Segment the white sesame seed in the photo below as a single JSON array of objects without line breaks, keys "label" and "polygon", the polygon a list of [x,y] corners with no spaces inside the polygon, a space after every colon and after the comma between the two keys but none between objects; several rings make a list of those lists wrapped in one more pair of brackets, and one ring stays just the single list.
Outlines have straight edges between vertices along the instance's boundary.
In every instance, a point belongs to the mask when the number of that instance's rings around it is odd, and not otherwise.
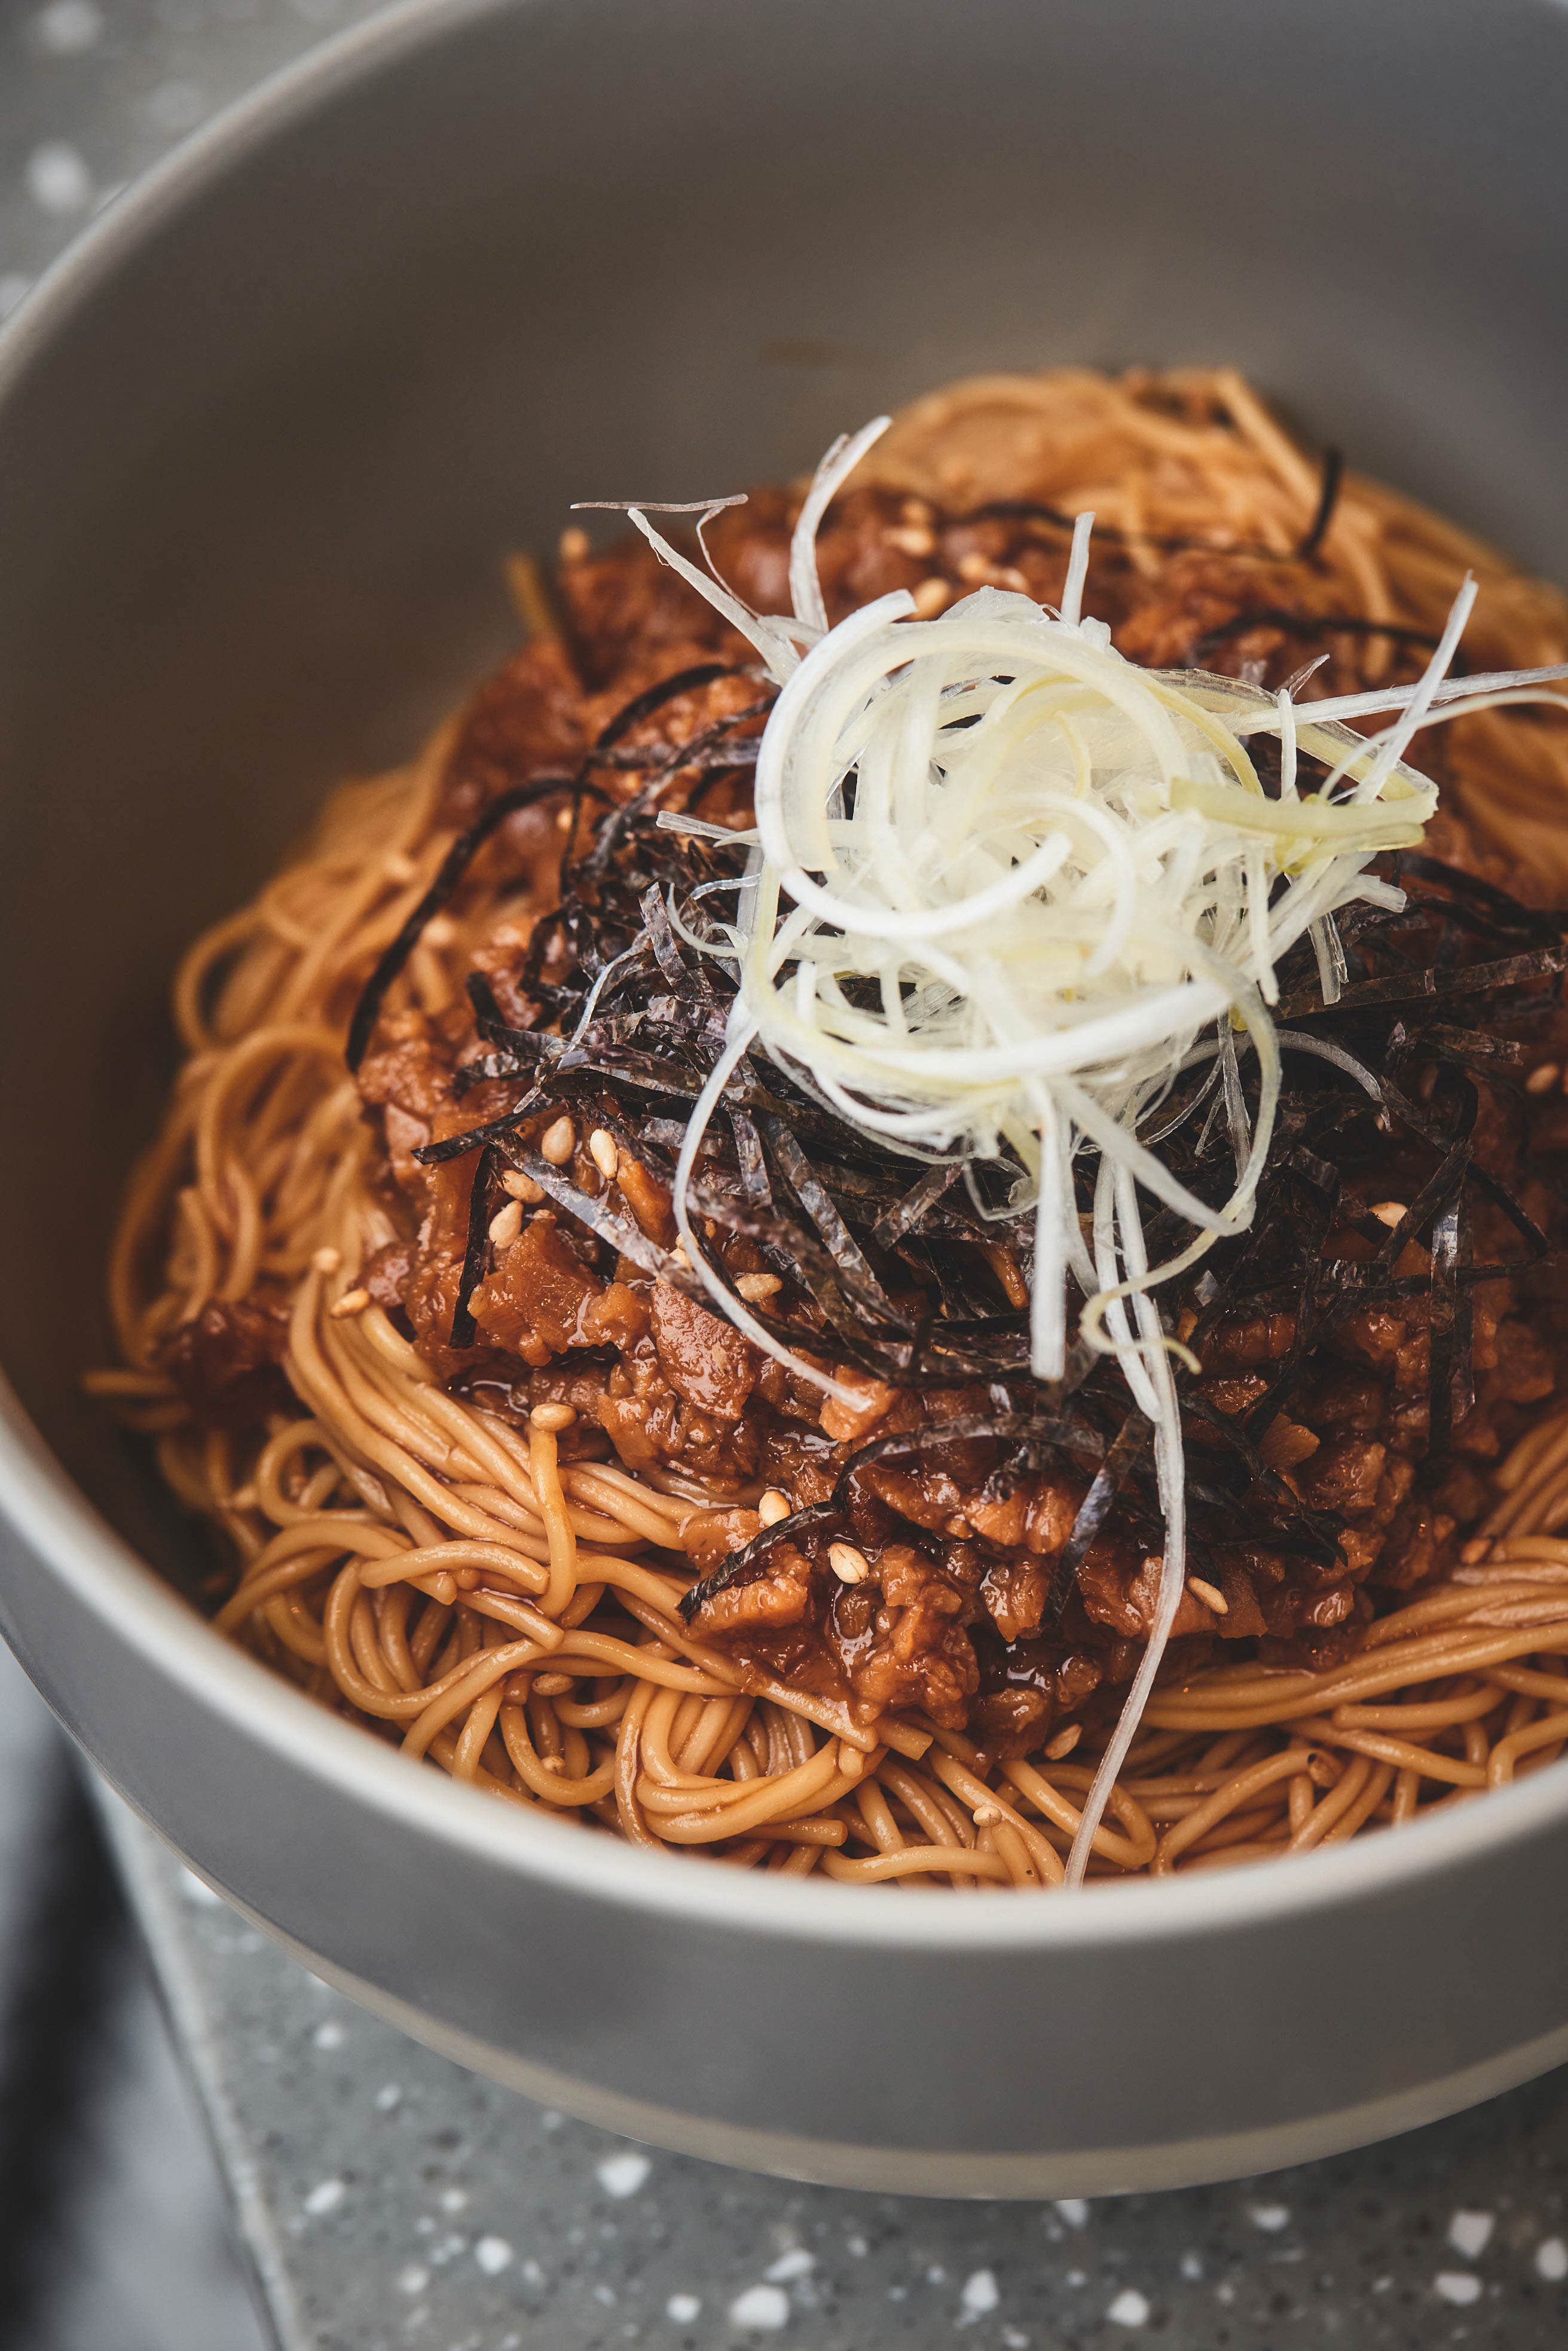
[{"label": "white sesame seed", "polygon": [[841,1582],[851,1586],[863,1582],[870,1573],[869,1564],[862,1552],[853,1546],[841,1541],[832,1543],[829,1546],[829,1562],[834,1575]]},{"label": "white sesame seed", "polygon": [[777,1524],[790,1515],[790,1505],[786,1497],[777,1489],[768,1489],[762,1494],[758,1505],[758,1515],[764,1529]]},{"label": "white sesame seed", "polygon": [[529,1416],[532,1426],[546,1433],[559,1434],[573,1426],[578,1418],[575,1407],[563,1402],[547,1402],[532,1408]]},{"label": "white sesame seed", "polygon": [[521,1229],[523,1214],[521,1202],[514,1196],[497,1212],[489,1224],[488,1234],[490,1241],[499,1248],[507,1248],[517,1238]]},{"label": "white sesame seed", "polygon": [[1000,1807],[993,1803],[982,1802],[974,1808],[973,1818],[977,1827],[992,1827],[1003,1822],[1007,1816]]},{"label": "white sesame seed", "polygon": [[917,618],[925,620],[935,619],[945,610],[952,598],[953,591],[948,582],[939,575],[932,575],[920,581],[912,592]]},{"label": "white sesame seed", "polygon": [[562,530],[558,544],[558,553],[560,562],[568,564],[580,562],[589,556],[591,544],[588,533],[581,527],[572,526]]},{"label": "white sesame seed", "polygon": [[513,1198],[529,1206],[538,1206],[546,1196],[541,1187],[532,1177],[522,1172],[514,1170],[504,1173],[501,1179],[502,1189]]},{"label": "white sesame seed", "polygon": [[1189,1574],[1186,1580],[1186,1589],[1216,1614],[1223,1615],[1228,1613],[1228,1604],[1221,1592],[1215,1586],[1203,1579]]},{"label": "white sesame seed", "polygon": [[972,550],[960,557],[956,567],[961,578],[972,584],[982,582],[989,578],[992,567],[988,558],[977,550]]},{"label": "white sesame seed", "polygon": [[554,1165],[564,1165],[572,1156],[576,1147],[576,1134],[572,1121],[563,1114],[549,1126],[540,1140],[539,1149],[544,1160]]},{"label": "white sesame seed", "polygon": [[917,526],[888,528],[883,534],[888,545],[915,559],[925,559],[934,553],[936,546],[935,537],[929,528]]},{"label": "white sesame seed", "polygon": [[1071,1752],[1082,1738],[1082,1725],[1073,1724],[1067,1727],[1051,1740],[1045,1748],[1044,1752],[1048,1760],[1060,1761]]},{"label": "white sesame seed", "polygon": [[444,949],[452,946],[457,936],[456,925],[449,915],[438,913],[424,925],[423,935],[423,943],[434,949]]},{"label": "white sesame seed", "polygon": [[739,1275],[734,1283],[738,1295],[748,1303],[761,1303],[778,1293],[782,1288],[781,1278],[765,1271]]},{"label": "white sesame seed", "polygon": [[1526,1092],[1531,1094],[1540,1094],[1549,1092],[1557,1084],[1561,1075],[1560,1066],[1552,1061],[1539,1065],[1530,1072],[1525,1081]]},{"label": "white sesame seed", "polygon": [[614,1181],[618,1168],[618,1149],[612,1138],[605,1129],[593,1130],[589,1138],[589,1150],[594,1164],[607,1182]]},{"label": "white sesame seed", "polygon": [[318,1249],[313,1254],[311,1263],[313,1270],[323,1275],[329,1275],[336,1272],[340,1269],[342,1262],[340,1251],[329,1246]]},{"label": "white sesame seed", "polygon": [[338,1320],[351,1319],[362,1313],[371,1303],[370,1292],[364,1287],[356,1287],[344,1293],[331,1305],[329,1311],[331,1318]]}]

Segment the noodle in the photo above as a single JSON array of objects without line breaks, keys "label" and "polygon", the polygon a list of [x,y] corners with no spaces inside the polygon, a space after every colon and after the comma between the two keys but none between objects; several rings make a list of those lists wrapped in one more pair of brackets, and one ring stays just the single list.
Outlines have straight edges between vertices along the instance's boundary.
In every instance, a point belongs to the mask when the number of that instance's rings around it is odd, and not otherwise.
[{"label": "noodle", "polygon": [[[109,1297],[123,1364],[89,1384],[155,1447],[164,1479],[239,1558],[213,1622],[315,1698],[412,1756],[535,1813],[741,1866],[858,1883],[1019,1888],[1060,1886],[1104,1738],[1056,1740],[1057,1756],[1001,1760],[920,1719],[856,1719],[845,1705],[747,1670],[686,1631],[677,1605],[694,1580],[680,1532],[705,1498],[689,1478],[561,1458],[572,1408],[538,1406],[523,1434],[484,1405],[448,1394],[360,1279],[394,1232],[372,1182],[359,1096],[341,1059],[349,1019],[372,970],[419,904],[455,839],[439,809],[449,726],[408,767],[335,793],[306,849],[256,900],[193,945],[173,980],[174,1019],[188,1055],[161,1135],[132,1177],[111,1254]],[[1545,1768],[1568,1739],[1568,1408],[1549,1408],[1495,1471],[1496,1510],[1448,1580],[1370,1624],[1354,1655],[1316,1672],[1241,1663],[1158,1683],[1092,1846],[1091,1877],[1180,1874],[1339,1843]],[[1289,559],[1313,528],[1326,595],[1391,631],[1439,632],[1467,565],[1481,588],[1468,647],[1485,667],[1539,665],[1568,655],[1568,602],[1449,524],[1358,475],[1326,485],[1232,370],[1110,380],[1083,371],[970,380],[913,404],[873,454],[865,475],[921,499],[1044,501],[1124,531],[1144,569],[1168,538]],[[1447,740],[1453,802],[1552,891],[1568,892],[1568,727],[1490,710],[1457,721]],[[161,1343],[212,1300],[244,1300],[262,1282],[291,1295],[286,1371],[297,1405],[235,1430],[204,1428],[158,1361]],[[400,986],[432,1014],[460,998],[475,949],[518,904],[471,878],[455,913],[428,925]],[[532,568],[517,574],[536,627],[549,610]],[[1363,658],[1370,680],[1386,669],[1396,639],[1371,637]]]}]

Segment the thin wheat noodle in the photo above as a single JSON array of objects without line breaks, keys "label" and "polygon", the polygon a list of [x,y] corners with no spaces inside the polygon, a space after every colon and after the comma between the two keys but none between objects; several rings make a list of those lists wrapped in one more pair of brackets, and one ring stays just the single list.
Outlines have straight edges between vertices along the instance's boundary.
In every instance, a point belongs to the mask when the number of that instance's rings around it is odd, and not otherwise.
[{"label": "thin wheat noodle", "polygon": [[[1058,1883],[1106,1730],[1092,1719],[1070,1762],[1004,1758],[908,1715],[860,1723],[842,1701],[751,1672],[688,1634],[675,1611],[694,1575],[680,1538],[691,1512],[718,1499],[684,1470],[574,1458],[571,1441],[452,1395],[379,1304],[332,1314],[394,1232],[368,1176],[368,1135],[340,1057],[350,1014],[376,961],[419,903],[455,835],[441,810],[454,720],[407,766],[335,793],[305,850],[256,899],[192,944],[174,976],[175,1024],[188,1053],[160,1136],[131,1178],[110,1256],[110,1307],[124,1366],[89,1383],[152,1440],[172,1491],[217,1528],[236,1565],[212,1600],[216,1625],[298,1683],[489,1795],[657,1849],[677,1844],[741,1866],[873,1884],[1024,1888]],[[1498,1466],[1484,1552],[1369,1626],[1342,1663],[1311,1673],[1224,1666],[1160,1683],[1092,1850],[1096,1877],[1231,1866],[1443,1810],[1553,1755],[1568,1736],[1568,1406],[1555,1402]],[[1001,497],[1099,514],[1128,532],[1291,554],[1314,519],[1323,477],[1231,369],[1110,380],[1082,370],[975,379],[915,402],[871,455],[864,476],[957,511]],[[1568,602],[1458,528],[1378,485],[1347,474],[1315,559],[1324,610],[1435,634],[1468,567],[1480,584],[1467,644],[1479,668],[1541,666],[1568,656]],[[1448,737],[1452,796],[1469,820],[1531,860],[1543,886],[1568,896],[1568,726],[1492,706],[1457,719]],[[162,1339],[212,1301],[248,1296],[259,1280],[291,1301],[287,1374],[298,1405],[234,1436],[204,1433],[157,1355]],[[458,1002],[471,957],[495,927],[546,911],[474,871],[440,943],[428,935],[388,1004]],[[1150,575],[1164,558],[1134,538],[1126,553]],[[1363,649],[1369,679],[1393,657],[1375,637]],[[572,1695],[538,1696],[541,1674]]]}]

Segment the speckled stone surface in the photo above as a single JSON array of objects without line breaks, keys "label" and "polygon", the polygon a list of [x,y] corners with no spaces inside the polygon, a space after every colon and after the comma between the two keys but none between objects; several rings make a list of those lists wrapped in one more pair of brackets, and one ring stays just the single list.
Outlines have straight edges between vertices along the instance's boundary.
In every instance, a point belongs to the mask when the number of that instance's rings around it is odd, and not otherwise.
[{"label": "speckled stone surface", "polygon": [[1037,2205],[939,2201],[795,2187],[635,2147],[465,2074],[326,1987],[226,1908],[119,1806],[110,1807],[114,1835],[182,2039],[190,2055],[285,2351],[719,2351],[776,2340],[821,2351],[885,2351],[907,2343],[974,2351],[1064,2351],[1156,2342],[1175,2351],[1298,2351],[1330,2343],[1355,2351],[1427,2351],[1453,2343],[1485,2351],[1558,2351],[1568,2335],[1568,2070],[1466,2116],[1368,2151],[1239,2183],[1156,2196]]},{"label": "speckled stone surface", "polygon": [[[832,2351],[954,2342],[979,2351],[1058,2351],[1158,2340],[1171,2351],[1296,2351],[1330,2342],[1358,2351],[1422,2351],[1454,2342],[1495,2351],[1559,2351],[1568,2333],[1568,2073],[1383,2148],[1235,2186],[1089,2205],[951,2204],[796,2189],[636,2148],[475,2079],[358,2011],[224,1908],[136,1823],[116,1811],[115,1835],[284,2351],[602,2351],[633,2342],[662,2351],[789,2342]],[[0,4],[0,315],[18,305],[41,269],[116,189],[221,104],[329,31],[372,12],[361,0],[53,0],[37,8]]]}]

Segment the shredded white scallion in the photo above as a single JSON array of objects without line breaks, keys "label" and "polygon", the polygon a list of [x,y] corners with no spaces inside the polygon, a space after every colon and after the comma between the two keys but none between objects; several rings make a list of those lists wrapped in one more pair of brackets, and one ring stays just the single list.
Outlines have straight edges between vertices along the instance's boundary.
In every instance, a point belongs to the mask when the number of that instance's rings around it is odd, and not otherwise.
[{"label": "shredded white scallion", "polygon": [[[1396,906],[1401,893],[1364,872],[1378,852],[1418,845],[1437,792],[1402,756],[1417,727],[1568,675],[1565,668],[1445,679],[1475,591],[1467,580],[1433,660],[1417,685],[1310,704],[1209,674],[1144,672],[1114,651],[1103,622],[1080,617],[1092,517],[1079,517],[1061,613],[988,586],[923,622],[907,593],[886,596],[829,628],[815,562],[815,533],[831,496],[887,423],[883,418],[828,453],[804,503],[790,550],[791,618],[758,616],[667,544],[639,507],[630,518],[661,554],[753,643],[781,686],[758,748],[750,869],[721,946],[739,972],[725,1050],[693,1113],[676,1172],[674,1214],[691,1261],[717,1306],[756,1344],[828,1392],[858,1403],[859,1393],[783,1349],[706,1260],[692,1228],[688,1190],[705,1131],[742,1055],[760,1050],[845,1120],[921,1159],[1016,1160],[1035,1196],[1030,1370],[1044,1382],[1063,1375],[1071,1279],[1085,1293],[1080,1333],[1115,1358],[1152,1427],[1166,1544],[1148,1646],[1084,1806],[1066,1874],[1080,1884],[1115,1778],[1146,1703],[1185,1583],[1185,1469],[1177,1395],[1155,1287],[1250,1221],[1276,1113],[1281,1044],[1270,1015],[1280,958],[1310,934],[1330,998],[1344,977],[1334,911],[1358,899]],[[1181,1069],[1217,1052],[1238,1175],[1222,1207],[1207,1207],[1155,1154],[1154,1119]],[[1146,1263],[1139,1188],[1188,1219],[1192,1241],[1162,1267]],[[1086,1247],[1070,1171],[1085,1149],[1100,1157],[1092,1240]],[[1266,795],[1245,744],[1264,731],[1281,736],[1281,790]],[[1343,720],[1398,713],[1381,740],[1367,741]],[[1291,1036],[1288,1040],[1366,1081],[1348,1054]],[[1247,1108],[1238,1056],[1256,1055],[1256,1107]],[[1327,785],[1304,789],[1301,762],[1327,768]]]}]

